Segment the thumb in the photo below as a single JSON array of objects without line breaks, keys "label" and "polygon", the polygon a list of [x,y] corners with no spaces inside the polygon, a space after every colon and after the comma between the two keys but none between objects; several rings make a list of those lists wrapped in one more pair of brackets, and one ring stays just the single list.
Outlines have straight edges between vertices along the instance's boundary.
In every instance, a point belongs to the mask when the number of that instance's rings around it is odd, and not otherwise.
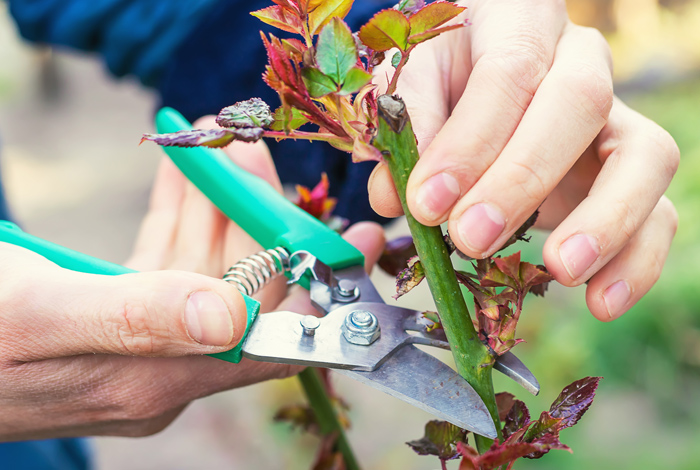
[{"label": "thumb", "polygon": [[43,263],[27,263],[15,270],[0,294],[4,311],[0,318],[0,330],[6,338],[12,338],[9,347],[17,361],[30,361],[92,353],[150,356],[177,356],[221,352],[232,348],[240,341],[246,326],[246,308],[242,297],[235,288],[224,281],[193,273],[166,271],[107,276],[78,273],[60,268],[43,259]]}]

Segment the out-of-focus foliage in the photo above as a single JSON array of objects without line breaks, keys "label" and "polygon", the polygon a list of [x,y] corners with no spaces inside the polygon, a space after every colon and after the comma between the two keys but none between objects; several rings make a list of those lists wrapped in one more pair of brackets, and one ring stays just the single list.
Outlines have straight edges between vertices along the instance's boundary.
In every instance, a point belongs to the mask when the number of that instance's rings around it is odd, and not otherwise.
[{"label": "out-of-focus foliage", "polygon": [[684,75],[700,68],[700,1],[696,0],[567,0],[567,7],[572,20],[576,23],[595,27],[604,32],[611,45],[615,61],[615,78],[620,81],[653,81],[661,75],[670,73]]},{"label": "out-of-focus foliage", "polygon": [[[696,268],[700,262],[700,108],[700,80],[695,79],[627,93],[622,97],[629,105],[657,122],[673,135],[680,147],[682,156],[680,168],[667,194],[674,202],[680,217],[679,228],[661,279],[641,302],[621,318],[611,323],[600,323],[586,311],[583,301],[584,288],[568,289],[553,285],[545,299],[529,298],[525,305],[518,335],[527,341],[518,348],[518,354],[539,378],[542,385],[541,397],[529,397],[507,380],[495,374],[496,390],[510,390],[531,407],[538,408],[552,399],[552,391],[585,374],[604,376],[596,402],[589,413],[585,425],[568,431],[566,441],[576,454],[552,453],[536,463],[519,461],[514,468],[548,470],[566,468],[571,470],[628,468],[643,469],[671,468],[685,470],[697,469],[700,461],[700,451],[695,444],[700,438],[700,291]],[[519,244],[524,258],[537,261],[545,237],[535,232],[531,244]]]}]

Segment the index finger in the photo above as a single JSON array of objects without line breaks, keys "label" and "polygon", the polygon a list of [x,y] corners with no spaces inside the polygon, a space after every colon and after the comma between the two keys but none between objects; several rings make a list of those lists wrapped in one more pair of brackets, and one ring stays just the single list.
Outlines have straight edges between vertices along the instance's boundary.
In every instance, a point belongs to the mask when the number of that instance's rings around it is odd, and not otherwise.
[{"label": "index finger", "polygon": [[[452,60],[450,96],[457,101],[450,116],[422,155],[409,180],[407,191],[407,202],[412,213],[421,224],[436,225],[445,221],[451,208],[474,184],[499,155],[517,128],[536,91],[552,65],[556,46],[568,19],[563,2],[523,2],[507,0],[492,0],[488,2],[476,2],[470,10],[470,25],[467,37],[470,43],[459,46],[471,49],[471,63],[464,64],[457,49]],[[421,128],[422,113],[415,113],[412,119]]]}]

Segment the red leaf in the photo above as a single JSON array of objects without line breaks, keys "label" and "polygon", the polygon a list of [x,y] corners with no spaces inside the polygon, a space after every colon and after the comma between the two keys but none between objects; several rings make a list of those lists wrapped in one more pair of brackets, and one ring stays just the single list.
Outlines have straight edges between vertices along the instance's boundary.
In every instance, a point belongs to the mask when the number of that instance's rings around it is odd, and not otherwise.
[{"label": "red leaf", "polygon": [[438,27],[465,11],[467,7],[458,6],[451,2],[443,1],[439,1],[430,4],[421,9],[409,18],[410,26],[410,37],[416,36]]},{"label": "red leaf", "polygon": [[562,392],[552,404],[550,408],[550,413],[552,417],[562,419],[560,430],[575,425],[590,407],[593,402],[598,385],[602,377],[586,377],[576,381],[564,388]]},{"label": "red leaf", "polygon": [[523,429],[530,423],[530,413],[525,403],[519,400],[514,400],[513,404],[507,414],[504,420],[504,425],[503,429],[504,439],[509,439],[509,437],[515,434],[518,430]]},{"label": "red leaf", "polygon": [[397,293],[393,297],[397,299],[407,293],[423,281],[425,274],[422,264],[420,261],[418,256],[414,256],[408,260],[408,267],[405,269],[397,276],[396,281]]},{"label": "red leaf", "polygon": [[352,155],[352,159],[354,163],[365,161],[382,161],[383,158],[381,152],[375,147],[363,141],[361,137],[359,137],[354,140],[353,144]]},{"label": "red leaf", "polygon": [[386,244],[383,252],[378,262],[381,269],[393,276],[398,276],[405,267],[408,259],[417,255],[416,249],[411,236],[404,236],[388,241]]},{"label": "red leaf", "polygon": [[[279,81],[292,88],[297,93],[301,91],[306,92],[301,80],[298,72],[293,65],[289,56],[283,45],[279,39],[271,34],[269,41],[264,34],[261,34],[267,52],[269,63],[269,67]],[[277,87],[273,87],[277,92],[282,91]]]},{"label": "red leaf", "polygon": [[[502,444],[496,442],[488,451],[481,455],[477,453],[471,448],[462,444],[458,444],[457,448],[464,459],[459,469],[468,469],[491,470],[496,468],[513,462],[519,458],[538,454],[542,455],[552,449],[556,449],[571,450],[560,442],[556,436],[548,435],[537,441],[533,442],[506,442]],[[469,464],[464,465],[465,459]]]},{"label": "red leaf", "polygon": [[507,392],[502,392],[495,395],[496,402],[500,421],[505,421],[506,417],[510,411],[516,401],[514,395]]},{"label": "red leaf", "polygon": [[213,129],[180,131],[168,134],[144,134],[141,141],[152,141],[163,146],[188,147],[201,147],[218,148],[226,146],[235,140],[250,142],[254,142],[262,138],[263,128],[245,128],[239,129],[235,128],[233,129]]},{"label": "red leaf", "polygon": [[272,2],[290,11],[291,12],[299,12],[300,10],[299,6],[299,2],[295,0],[272,0]]},{"label": "red leaf", "polygon": [[557,435],[562,428],[561,425],[562,419],[552,417],[548,411],[543,411],[541,414],[539,419],[531,425],[525,434],[523,440],[530,442],[537,440],[546,434],[552,434]]},{"label": "red leaf", "polygon": [[409,21],[403,13],[393,9],[387,9],[379,12],[372,17],[360,30],[359,37],[363,44],[376,51],[386,51],[394,47],[405,50],[407,46],[407,41],[410,29]]},{"label": "red leaf", "polygon": [[298,12],[278,5],[274,5],[252,12],[250,14],[265,23],[288,32],[298,34],[302,34],[302,23]]},{"label": "red leaf", "polygon": [[301,185],[296,186],[298,196],[296,204],[308,213],[320,220],[324,221],[329,218],[337,202],[335,198],[328,198],[329,182],[326,173],[323,173],[320,182],[311,190]]},{"label": "red leaf", "polygon": [[482,287],[510,287],[517,290],[518,285],[517,280],[505,274],[500,270],[498,266],[493,266],[489,271],[484,274],[480,281]]},{"label": "red leaf", "polygon": [[420,455],[434,455],[438,457],[442,460],[449,460],[457,458],[459,455],[457,448],[458,443],[466,443],[468,432],[448,422],[444,421],[433,420],[426,423],[424,436],[420,439],[405,443],[412,448],[414,452]]},{"label": "red leaf", "polygon": [[501,258],[495,258],[494,262],[501,272],[507,276],[517,280],[519,279],[521,256],[520,252],[517,252],[509,256]]},{"label": "red leaf", "polygon": [[521,262],[519,276],[522,283],[522,287],[531,287],[552,281],[554,278],[549,274],[544,266],[538,266],[525,262]]}]

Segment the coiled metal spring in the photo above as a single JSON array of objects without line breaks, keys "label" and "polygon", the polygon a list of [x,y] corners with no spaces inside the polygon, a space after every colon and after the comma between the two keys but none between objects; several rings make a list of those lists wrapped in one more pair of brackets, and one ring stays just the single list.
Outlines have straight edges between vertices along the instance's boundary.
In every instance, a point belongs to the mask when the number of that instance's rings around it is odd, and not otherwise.
[{"label": "coiled metal spring", "polygon": [[241,260],[230,268],[223,277],[223,280],[236,285],[237,289],[245,295],[252,296],[269,283],[289,270],[289,252],[284,248],[279,247],[262,251]]}]

